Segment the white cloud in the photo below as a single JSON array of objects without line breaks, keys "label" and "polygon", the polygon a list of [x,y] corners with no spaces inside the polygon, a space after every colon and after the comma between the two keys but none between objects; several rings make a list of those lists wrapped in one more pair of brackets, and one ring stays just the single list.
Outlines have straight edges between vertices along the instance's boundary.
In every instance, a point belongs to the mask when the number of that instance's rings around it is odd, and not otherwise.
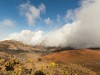
[{"label": "white cloud", "polygon": [[19,8],[21,15],[26,17],[29,25],[35,25],[35,22],[36,20],[42,18],[40,16],[43,11],[44,13],[46,8],[44,4],[40,4],[38,8],[33,5],[30,4],[30,3],[27,3],[19,5]]},{"label": "white cloud", "polygon": [[2,39],[5,40],[14,40],[21,41],[26,44],[33,45],[39,45],[43,40],[43,31],[40,31],[40,30],[36,32],[33,32],[29,30],[22,30],[21,32],[15,33],[12,34],[7,37],[8,38]]},{"label": "white cloud", "polygon": [[35,46],[36,45],[40,45],[41,44],[45,46],[52,46],[50,47],[55,46],[57,47],[58,46],[64,47],[68,45],[69,44],[65,44],[68,43],[68,39],[65,38],[69,38],[69,36],[71,32],[72,28],[74,28],[74,26],[78,23],[73,23],[71,24],[66,24],[62,27],[56,30],[52,31],[47,34],[46,34],[42,31],[40,30],[36,32],[33,32],[29,30],[22,30],[22,31],[18,33],[14,33],[8,36],[7,38],[3,39],[4,40],[13,40],[22,41],[24,43]]},{"label": "white cloud", "polygon": [[45,19],[44,22],[48,25],[52,24],[53,22],[54,21],[49,18]]},{"label": "white cloud", "polygon": [[71,32],[74,27],[75,26],[77,26],[75,25],[79,23],[73,23],[71,24],[66,24],[62,27],[53,31],[49,32],[46,36],[44,42],[45,46],[52,46],[50,47],[54,46],[59,47],[57,46],[64,47],[68,46],[68,42]]},{"label": "white cloud", "polygon": [[8,35],[9,33],[12,29],[13,28],[17,27],[16,26],[16,22],[10,19],[3,19],[5,20],[1,20],[0,23],[0,39],[1,39]]},{"label": "white cloud", "polygon": [[0,26],[3,27],[11,27],[15,26],[15,22],[13,20],[9,19],[4,19],[4,20],[0,22]]},{"label": "white cloud", "polygon": [[65,17],[64,16],[65,21],[69,22],[70,21],[74,21],[74,20],[76,13],[77,10],[71,10],[71,9],[67,11]]},{"label": "white cloud", "polygon": [[83,0],[82,3],[81,7],[77,9],[77,12],[76,10],[73,12],[77,13],[74,15],[74,21],[80,21],[80,24],[75,28],[74,29],[73,33],[71,33],[70,44],[74,46],[79,48],[84,47],[100,47],[100,32],[99,34],[100,30],[100,9],[99,11],[100,4],[100,0]]}]

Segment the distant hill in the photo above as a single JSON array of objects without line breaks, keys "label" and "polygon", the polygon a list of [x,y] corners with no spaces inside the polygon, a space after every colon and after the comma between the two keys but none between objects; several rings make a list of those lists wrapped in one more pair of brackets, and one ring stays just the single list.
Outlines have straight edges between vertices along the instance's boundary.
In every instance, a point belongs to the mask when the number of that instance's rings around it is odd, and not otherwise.
[{"label": "distant hill", "polygon": [[9,40],[4,40],[6,41],[1,41],[0,44],[0,49],[4,49],[17,50],[25,50],[25,51],[29,50],[33,50],[33,47],[25,44],[19,41]]},{"label": "distant hill", "polygon": [[44,50],[44,47],[40,45],[38,46],[34,46],[34,47],[30,45],[25,44],[19,41],[11,40],[7,40],[3,41],[0,41],[0,50],[4,50],[7,49],[12,50],[16,50],[29,51],[33,50],[36,51],[34,50],[39,51]]},{"label": "distant hill", "polygon": [[[82,49],[80,50],[69,50],[61,51],[50,54],[46,56],[45,57],[45,58],[58,60],[61,61],[59,60],[63,61],[62,60],[66,62],[70,61],[78,60],[76,61],[87,60],[100,60],[100,50],[96,50],[86,49]],[[73,59],[74,60],[72,60],[72,59]]]},{"label": "distant hill", "polygon": [[81,49],[77,50],[68,50],[56,52],[45,56],[43,57],[46,59],[52,60],[58,62],[66,63],[70,63],[79,64],[92,70],[98,73],[99,75],[100,73],[100,50],[98,50],[100,49],[96,50],[92,49],[94,50],[90,49]]}]

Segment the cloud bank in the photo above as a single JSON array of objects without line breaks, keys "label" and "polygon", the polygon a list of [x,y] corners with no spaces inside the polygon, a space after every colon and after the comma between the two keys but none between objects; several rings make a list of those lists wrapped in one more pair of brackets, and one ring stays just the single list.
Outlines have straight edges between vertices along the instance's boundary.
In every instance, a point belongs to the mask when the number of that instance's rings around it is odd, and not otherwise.
[{"label": "cloud bank", "polygon": [[48,33],[49,34],[44,34],[46,33],[40,30],[36,32],[35,32],[28,30],[24,30],[18,33],[14,33],[8,36],[7,38],[3,39],[4,40],[14,40],[21,41],[26,44],[33,45],[34,46],[42,44],[42,45],[46,46],[50,46],[50,47],[54,46],[59,47],[57,46],[65,47],[67,42],[68,42],[68,39],[65,38],[68,38],[72,28],[73,27],[77,24],[75,23],[71,24],[67,24],[62,27],[63,28],[57,29],[55,30]]},{"label": "cloud bank", "polygon": [[83,47],[81,48],[88,47],[100,47],[100,10],[98,10],[100,6],[100,0],[83,0],[81,4],[82,4],[80,8],[76,9],[74,13],[75,15],[74,20],[73,18],[74,22],[76,21],[80,21],[80,24],[76,26],[78,27],[74,28],[74,31],[69,35],[71,35],[70,40],[71,38],[70,43],[70,44],[76,47]]},{"label": "cloud bank", "polygon": [[[67,15],[64,17],[68,19],[69,21],[69,19],[73,21],[73,22],[69,24],[65,24],[62,28],[58,29],[57,29],[54,31],[48,32],[50,33],[46,34],[42,31],[33,32],[29,30],[24,30],[21,32],[12,34],[6,39],[12,39],[24,42],[25,43],[33,45],[38,45],[42,43],[43,45],[48,46],[59,46],[64,47],[69,46],[77,48],[81,48],[96,47],[100,47],[100,9],[99,11],[100,4],[100,0],[82,0],[81,5],[80,7],[74,10],[67,11]],[[34,8],[35,10],[35,7],[31,7]],[[40,9],[42,10],[45,8],[41,9],[43,8]],[[38,17],[40,16],[35,16]],[[32,22],[34,22],[33,20]]]},{"label": "cloud bank", "polygon": [[14,33],[8,36],[10,37],[3,39],[4,40],[9,40],[7,39],[14,40],[21,41],[26,44],[33,45],[39,45],[43,40],[42,36],[43,38],[43,32],[39,30],[40,31],[34,32],[33,32],[29,30],[24,30],[18,33]]}]

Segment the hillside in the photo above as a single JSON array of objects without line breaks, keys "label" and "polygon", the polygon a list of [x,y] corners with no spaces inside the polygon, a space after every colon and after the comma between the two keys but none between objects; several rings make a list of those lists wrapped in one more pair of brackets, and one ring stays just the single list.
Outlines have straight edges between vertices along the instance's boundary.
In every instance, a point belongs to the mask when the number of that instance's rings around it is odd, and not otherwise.
[{"label": "hillside", "polygon": [[81,66],[82,65],[79,65],[68,63],[67,64],[57,63],[51,61],[47,61],[42,59],[40,62],[40,60],[36,61],[38,60],[35,60],[27,58],[25,59],[24,57],[24,60],[19,58],[14,55],[12,56],[8,54],[4,53],[1,53],[0,51],[0,54],[2,54],[0,57],[0,75],[97,75],[96,73],[86,68]]},{"label": "hillside", "polygon": [[69,50],[57,52],[44,56],[45,59],[53,60],[57,62],[68,63],[70,63],[79,64],[92,70],[98,73],[99,75],[100,73],[100,50],[96,50],[86,49],[82,49],[80,50]]},{"label": "hillside", "polygon": [[4,41],[0,41],[0,50],[4,49],[4,50],[8,49],[11,50],[15,50],[28,51],[33,51],[31,50],[35,51],[38,51],[45,50],[43,46],[39,45],[37,46],[33,46],[25,44],[19,41],[11,40],[6,40]]},{"label": "hillside", "polygon": [[18,50],[25,50],[23,51],[33,50],[32,46],[27,45],[22,43],[23,42],[10,40],[4,40],[6,41],[1,41],[0,44],[0,49],[4,48],[3,49]]},{"label": "hillside", "polygon": [[[94,50],[86,49],[83,49],[79,50],[69,50],[57,52],[50,54],[44,57],[47,58],[51,58],[49,59],[53,58],[52,59],[60,60],[64,60],[64,59],[68,60],[72,60],[72,58],[76,60],[100,60],[99,55],[100,57],[100,50]],[[68,59],[69,58],[71,59]],[[73,59],[73,61],[74,61],[74,60]]]}]

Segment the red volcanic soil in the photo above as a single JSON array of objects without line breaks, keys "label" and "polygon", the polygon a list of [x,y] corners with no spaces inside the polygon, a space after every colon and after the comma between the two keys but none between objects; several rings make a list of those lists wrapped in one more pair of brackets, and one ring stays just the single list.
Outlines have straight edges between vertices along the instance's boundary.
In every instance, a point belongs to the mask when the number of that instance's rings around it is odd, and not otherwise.
[{"label": "red volcanic soil", "polygon": [[72,63],[79,64],[92,70],[99,74],[100,74],[100,50],[85,49],[80,49],[82,50],[68,50],[57,52],[44,56],[45,59],[50,59],[57,62],[68,63]]},{"label": "red volcanic soil", "polygon": [[78,61],[85,60],[100,60],[100,50],[93,50],[87,49],[83,49],[81,50],[68,50],[54,53],[44,56],[44,58],[51,59],[55,59],[53,60],[66,62],[72,61],[75,62],[77,59]]}]

